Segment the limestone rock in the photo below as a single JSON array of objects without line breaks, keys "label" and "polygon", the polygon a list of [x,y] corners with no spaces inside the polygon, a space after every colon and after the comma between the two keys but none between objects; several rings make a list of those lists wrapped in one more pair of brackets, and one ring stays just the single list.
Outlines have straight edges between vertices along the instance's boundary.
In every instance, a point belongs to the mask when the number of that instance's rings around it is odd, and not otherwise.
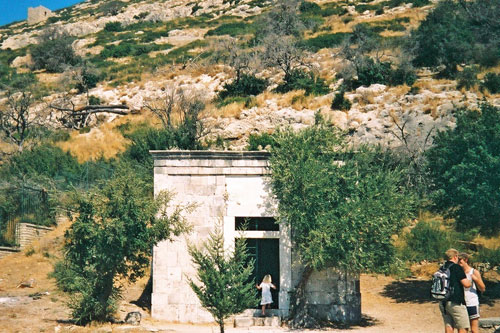
[{"label": "limestone rock", "polygon": [[141,321],[142,317],[141,313],[137,311],[133,311],[135,312],[130,312],[126,315],[125,319],[125,323],[135,325],[139,325]]}]

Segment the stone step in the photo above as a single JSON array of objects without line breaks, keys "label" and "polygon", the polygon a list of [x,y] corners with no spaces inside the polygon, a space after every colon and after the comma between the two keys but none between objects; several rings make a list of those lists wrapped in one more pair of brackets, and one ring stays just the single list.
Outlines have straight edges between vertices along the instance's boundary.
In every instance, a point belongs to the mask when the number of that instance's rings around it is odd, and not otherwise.
[{"label": "stone step", "polygon": [[490,328],[492,327],[496,328],[500,328],[500,317],[491,317],[487,318],[480,318],[479,321],[479,326],[483,328]]},{"label": "stone step", "polygon": [[246,316],[237,316],[234,320],[234,327],[242,327],[261,326],[265,326],[280,327],[281,325],[281,320],[279,316],[260,317]]}]

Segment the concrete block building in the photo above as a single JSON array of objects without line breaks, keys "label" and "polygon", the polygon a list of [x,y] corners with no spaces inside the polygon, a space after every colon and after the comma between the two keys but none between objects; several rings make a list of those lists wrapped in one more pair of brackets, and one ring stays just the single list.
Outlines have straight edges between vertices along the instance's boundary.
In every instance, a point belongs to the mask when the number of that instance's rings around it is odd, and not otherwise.
[{"label": "concrete block building", "polygon": [[[290,297],[299,281],[302,268],[296,259],[290,234],[285,225],[276,223],[275,215],[276,201],[272,196],[269,183],[268,152],[218,151],[151,151],[154,161],[154,189],[156,194],[163,190],[174,192],[174,204],[196,203],[196,209],[185,217],[193,227],[191,234],[181,236],[172,242],[166,241],[159,243],[153,250],[153,269],[152,316],[157,319],[180,322],[200,323],[213,321],[211,315],[201,307],[197,297],[188,284],[188,278],[197,274],[187,249],[188,244],[200,245],[219,222],[223,228],[225,244],[229,249],[238,237],[245,238],[251,255],[255,260],[254,278],[260,282],[265,274],[271,274],[277,289],[273,294],[275,312],[286,318],[290,309]],[[306,288],[307,301],[320,318],[356,323],[361,317],[359,276],[331,269],[313,273]],[[245,231],[238,231],[243,223],[247,226]]]}]

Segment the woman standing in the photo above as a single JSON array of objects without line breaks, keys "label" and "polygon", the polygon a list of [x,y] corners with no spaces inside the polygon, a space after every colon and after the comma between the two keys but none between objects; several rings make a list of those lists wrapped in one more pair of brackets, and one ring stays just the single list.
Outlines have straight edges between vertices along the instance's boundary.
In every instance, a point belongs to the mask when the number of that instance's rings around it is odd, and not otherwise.
[{"label": "woman standing", "polygon": [[464,288],[464,295],[470,322],[471,330],[472,333],[479,333],[479,320],[480,316],[479,309],[479,298],[478,291],[483,292],[486,290],[485,285],[481,277],[480,273],[469,265],[469,255],[466,253],[459,253],[459,264],[463,269],[466,275],[467,279],[472,282],[472,286],[469,288]]}]

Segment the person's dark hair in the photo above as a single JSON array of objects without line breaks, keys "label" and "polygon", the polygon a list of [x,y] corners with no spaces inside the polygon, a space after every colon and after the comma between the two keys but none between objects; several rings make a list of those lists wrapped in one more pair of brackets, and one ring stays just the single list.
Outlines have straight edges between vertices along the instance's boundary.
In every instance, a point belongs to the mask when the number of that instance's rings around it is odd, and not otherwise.
[{"label": "person's dark hair", "polygon": [[458,254],[458,258],[461,260],[466,260],[464,261],[469,262],[470,256],[466,253],[463,252]]}]

